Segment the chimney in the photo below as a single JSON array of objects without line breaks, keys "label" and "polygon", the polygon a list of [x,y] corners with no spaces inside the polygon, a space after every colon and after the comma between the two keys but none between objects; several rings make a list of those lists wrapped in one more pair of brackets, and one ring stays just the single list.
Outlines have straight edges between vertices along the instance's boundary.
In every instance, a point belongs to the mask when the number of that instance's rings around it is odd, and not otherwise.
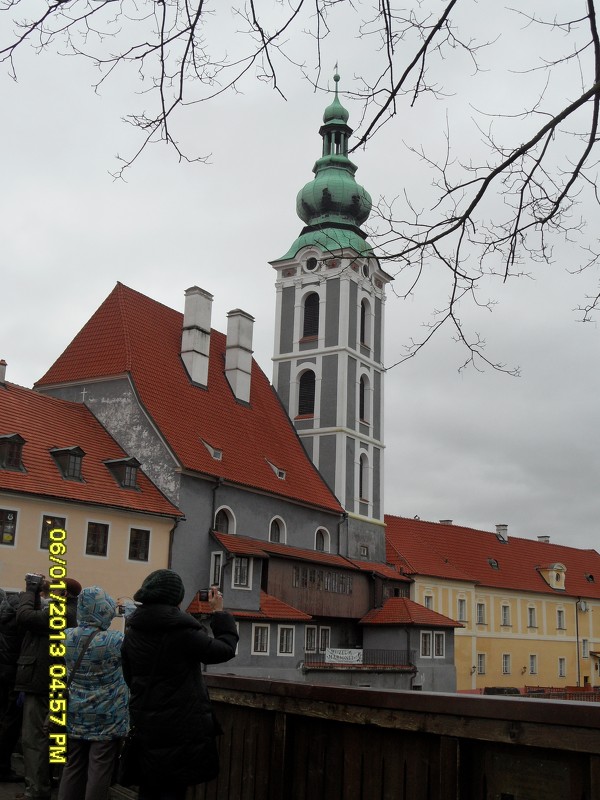
[{"label": "chimney", "polygon": [[4,359],[0,359],[0,383],[1,385],[5,385],[6,381],[6,371],[7,363]]},{"label": "chimney", "polygon": [[439,519],[439,524],[446,525],[451,525],[453,524],[453,520],[451,519],[441,519],[440,521]]},{"label": "chimney", "polygon": [[496,534],[498,539],[503,542],[508,542],[508,524],[496,524]]},{"label": "chimney", "polygon": [[539,542],[544,543],[549,543],[550,541],[550,536],[548,535],[539,535],[537,538]]},{"label": "chimney", "polygon": [[186,289],[185,296],[184,317],[183,324],[181,350],[181,357],[192,382],[207,387],[208,376],[212,302],[214,296],[196,286]]},{"label": "chimney", "polygon": [[249,403],[250,398],[252,358],[253,317],[240,309],[236,309],[228,312],[225,371],[226,376],[234,395],[238,401]]}]

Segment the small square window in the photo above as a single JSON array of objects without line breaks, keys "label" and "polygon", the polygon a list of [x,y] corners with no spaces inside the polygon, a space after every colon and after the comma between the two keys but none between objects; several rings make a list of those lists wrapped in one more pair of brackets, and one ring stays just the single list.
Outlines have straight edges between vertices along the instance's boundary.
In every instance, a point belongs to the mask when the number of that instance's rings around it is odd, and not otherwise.
[{"label": "small square window", "polygon": [[105,557],[107,553],[109,528],[108,524],[93,522],[89,522],[88,526],[86,544],[86,555],[102,556]]},{"label": "small square window", "polygon": [[150,531],[142,529],[133,528],[130,530],[129,551],[129,559],[139,561],[149,561],[149,553]]},{"label": "small square window", "polygon": [[361,558],[368,558],[369,554],[369,550],[368,546],[364,545],[360,545],[360,554]]},{"label": "small square window", "polygon": [[17,518],[17,510],[0,509],[0,544],[14,546],[15,542]]},{"label": "small square window", "polygon": [[40,544],[40,548],[48,551],[49,547],[50,537],[49,537],[51,530],[60,529],[64,530],[66,525],[66,518],[48,515],[44,515],[42,522]]}]

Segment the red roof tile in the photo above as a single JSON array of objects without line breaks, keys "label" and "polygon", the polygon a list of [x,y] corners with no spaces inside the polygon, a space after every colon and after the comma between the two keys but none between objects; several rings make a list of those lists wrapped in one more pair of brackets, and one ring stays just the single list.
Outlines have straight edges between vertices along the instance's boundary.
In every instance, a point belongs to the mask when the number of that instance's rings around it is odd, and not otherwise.
[{"label": "red roof tile", "polygon": [[[337,512],[343,513],[339,503],[308,457],[274,390],[262,370],[253,362],[250,407],[236,401],[224,374],[225,335],[211,330],[208,388],[204,389],[191,383],[180,356],[183,315],[119,283],[36,386],[44,387],[126,374],[130,374],[141,402],[151,416],[184,468]],[[223,452],[221,462],[212,458],[201,439]],[[285,471],[285,479],[278,478],[268,461]]]},{"label": "red roof tile", "polygon": [[389,598],[381,608],[372,609],[359,622],[365,625],[411,625],[452,628],[463,627],[462,624],[423,606],[407,598]]},{"label": "red roof tile", "polygon": [[399,572],[397,568],[391,565],[367,561],[360,561],[351,559],[351,563],[359,569],[364,572],[374,573],[383,578],[403,582],[412,583],[412,581],[407,577]]},{"label": "red roof tile", "polygon": [[[253,620],[273,620],[296,621],[300,622],[312,620],[311,616],[291,606],[276,598],[261,591],[260,594],[260,610],[230,610],[230,612],[235,618]],[[188,613],[197,614],[208,614],[212,612],[208,602],[200,601],[197,593],[187,609]]]},{"label": "red roof tile", "polygon": [[[541,593],[600,598],[600,554],[591,548],[586,550],[507,535],[507,543],[501,542],[495,533],[454,525],[390,516],[386,516],[386,559],[410,574],[473,582],[483,586]],[[564,592],[551,588],[538,571],[540,565],[560,562],[566,566]]]},{"label": "red roof tile", "polygon": [[271,556],[281,556],[285,558],[312,562],[324,565],[352,570],[359,569],[351,561],[339,555],[313,550],[305,549],[289,546],[285,544],[275,543],[232,534],[213,532],[214,538],[229,552],[237,554],[267,558]]},{"label": "red roof tile", "polygon": [[[181,515],[139,468],[137,483],[138,489],[125,489],[119,486],[104,462],[109,459],[120,459],[128,456],[84,405],[48,397],[8,382],[5,387],[0,386],[0,435],[18,433],[26,440],[22,452],[22,460],[25,471],[0,469],[0,488],[7,491],[138,511],[174,517]],[[85,454],[82,461],[82,481],[64,478],[49,451],[53,448],[76,447],[81,447]]]}]

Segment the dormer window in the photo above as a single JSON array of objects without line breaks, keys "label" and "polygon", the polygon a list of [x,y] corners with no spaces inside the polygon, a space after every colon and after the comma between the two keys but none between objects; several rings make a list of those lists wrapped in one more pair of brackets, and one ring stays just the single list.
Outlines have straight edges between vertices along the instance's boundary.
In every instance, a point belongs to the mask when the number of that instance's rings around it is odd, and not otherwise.
[{"label": "dormer window", "polygon": [[267,459],[267,463],[271,468],[277,477],[281,480],[285,480],[286,476],[286,472],[282,468],[278,467]]},{"label": "dormer window", "polygon": [[140,463],[137,459],[132,457],[121,459],[112,459],[104,462],[119,485],[123,488],[128,488],[137,489],[137,476]]},{"label": "dormer window", "polygon": [[76,480],[83,480],[81,474],[82,460],[85,453],[80,447],[70,447],[68,448],[52,448],[50,452],[61,472],[64,478]]},{"label": "dormer window", "polygon": [[25,440],[18,433],[0,436],[0,468],[3,469],[24,471],[22,461],[22,450]]},{"label": "dormer window", "polygon": [[221,461],[222,459],[222,450],[212,446],[208,442],[201,438],[200,440],[214,460]]}]

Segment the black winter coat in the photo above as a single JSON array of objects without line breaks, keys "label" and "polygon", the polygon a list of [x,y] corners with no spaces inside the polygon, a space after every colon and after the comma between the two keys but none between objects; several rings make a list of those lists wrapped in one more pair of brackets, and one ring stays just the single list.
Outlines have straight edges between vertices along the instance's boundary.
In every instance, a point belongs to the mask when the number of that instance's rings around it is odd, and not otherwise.
[{"label": "black winter coat", "polygon": [[233,616],[224,612],[214,612],[211,623],[214,638],[210,637],[196,619],[173,606],[157,604],[144,604],[129,617],[121,652],[125,679],[130,689],[130,717],[141,749],[140,773],[147,784],[188,786],[212,780],[218,773],[218,758],[215,739],[217,731],[207,690],[203,680],[201,664],[223,663],[234,657],[238,636]]},{"label": "black winter coat", "polygon": [[[39,595],[27,589],[20,596],[17,612],[17,622],[19,630],[24,634],[19,657],[17,663],[17,671],[14,690],[37,694],[48,695],[49,687],[49,669],[51,661],[49,650],[49,608],[40,608]],[[76,612],[77,598],[69,598],[66,602],[66,627],[75,627],[77,623]]]},{"label": "black winter coat", "polygon": [[11,595],[0,603],[0,683],[6,683],[12,690],[17,667],[17,660],[20,653],[22,637],[17,628],[16,611],[19,600],[19,595]]}]

